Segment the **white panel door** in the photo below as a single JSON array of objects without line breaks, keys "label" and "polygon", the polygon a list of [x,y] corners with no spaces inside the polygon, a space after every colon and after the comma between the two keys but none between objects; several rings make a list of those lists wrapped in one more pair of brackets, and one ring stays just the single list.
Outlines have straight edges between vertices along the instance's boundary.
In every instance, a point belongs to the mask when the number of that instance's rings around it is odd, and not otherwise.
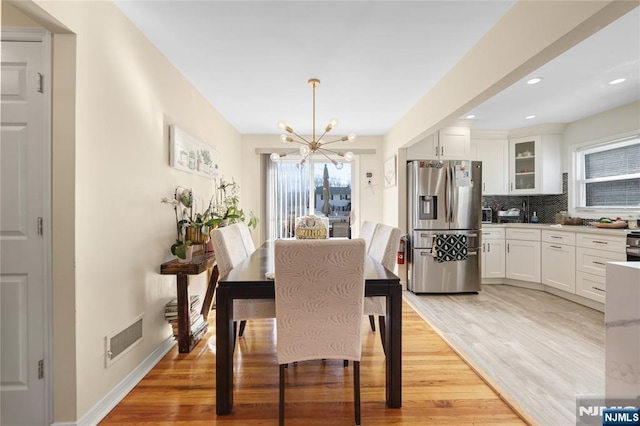
[{"label": "white panel door", "polygon": [[43,163],[47,157],[44,124],[45,97],[38,90],[38,73],[43,73],[43,42],[24,42],[2,41],[0,172],[0,301],[1,306],[0,317],[0,382],[1,400],[0,423],[10,425],[37,425],[48,424],[45,396],[45,382],[39,373],[40,361],[45,359],[45,281],[47,277],[45,239],[39,231],[39,218],[47,217],[45,204],[50,195],[45,183],[50,180],[44,173],[50,168]]}]

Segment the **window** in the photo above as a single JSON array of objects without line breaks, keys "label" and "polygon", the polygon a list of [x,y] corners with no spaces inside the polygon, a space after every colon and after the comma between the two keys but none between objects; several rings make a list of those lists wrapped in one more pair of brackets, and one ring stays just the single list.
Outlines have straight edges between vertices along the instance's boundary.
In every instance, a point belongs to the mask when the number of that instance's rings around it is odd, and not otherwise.
[{"label": "window", "polygon": [[[270,161],[268,156],[265,156],[267,193],[266,219],[267,229],[267,239],[282,238],[289,238],[295,236],[295,218],[308,214],[309,202],[309,161],[302,166],[298,160],[283,158],[276,163]],[[337,221],[349,221],[351,210],[351,164],[345,163],[340,171],[330,162],[313,159],[313,175],[315,215],[320,216],[328,216],[330,225]],[[327,165],[328,178],[326,183],[324,177],[324,170]],[[328,197],[324,197],[327,190],[329,191]]]},{"label": "window", "polygon": [[637,135],[623,140],[610,141],[602,144],[581,147],[576,150],[576,210],[584,211],[621,210],[637,210],[640,206],[640,139]]}]

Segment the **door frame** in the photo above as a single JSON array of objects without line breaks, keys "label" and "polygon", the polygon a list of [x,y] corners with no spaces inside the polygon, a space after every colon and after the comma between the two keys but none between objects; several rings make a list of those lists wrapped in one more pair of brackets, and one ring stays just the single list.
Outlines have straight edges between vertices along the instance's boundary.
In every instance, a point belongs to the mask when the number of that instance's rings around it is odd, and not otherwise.
[{"label": "door frame", "polygon": [[43,86],[44,94],[43,116],[41,124],[43,128],[43,160],[45,181],[44,186],[43,233],[44,255],[43,264],[44,268],[43,275],[43,314],[44,322],[43,326],[44,346],[44,378],[45,382],[44,391],[45,420],[51,425],[53,418],[53,356],[53,344],[52,340],[53,332],[52,279],[52,168],[52,96],[53,89],[52,66],[52,40],[51,33],[44,28],[4,27],[1,30],[1,40],[19,42],[42,42],[42,52],[44,80]]}]

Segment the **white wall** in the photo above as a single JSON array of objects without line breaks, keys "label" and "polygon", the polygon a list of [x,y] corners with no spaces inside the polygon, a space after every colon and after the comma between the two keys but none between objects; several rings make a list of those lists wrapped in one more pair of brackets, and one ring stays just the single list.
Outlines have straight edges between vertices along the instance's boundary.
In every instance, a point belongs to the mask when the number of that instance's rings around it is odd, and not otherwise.
[{"label": "white wall", "polygon": [[572,146],[592,142],[596,142],[605,139],[611,139],[630,132],[640,133],[640,101],[606,111],[568,124],[564,131],[563,138],[564,145],[563,156],[563,172],[570,172],[571,156],[570,151]]},{"label": "white wall", "polygon": [[[76,216],[71,230],[61,235],[54,228],[54,246],[76,251],[68,270],[54,276],[54,293],[59,290],[75,297],[54,300],[54,347],[65,340],[60,335],[75,335],[75,344],[69,357],[56,356],[54,363],[54,418],[56,422],[75,421],[81,418],[172,333],[163,316],[164,304],[175,296],[176,277],[159,275],[159,265],[172,258],[169,248],[175,237],[175,218],[171,208],[160,203],[160,197],[173,196],[175,186],[192,187],[196,195],[207,198],[213,193],[213,181],[169,167],[168,125],[175,123],[218,150],[221,157],[221,172],[227,176],[242,177],[241,137],[223,118],[150,43],[111,2],[41,2],[16,4],[21,10],[41,16],[41,23],[57,32],[60,24],[67,27],[75,37],[75,80],[58,76],[57,84],[69,84],[68,90],[75,90],[75,113],[66,124],[59,122],[60,111],[54,111],[54,176],[71,176],[68,189],[54,183],[55,215]],[[126,326],[140,314],[144,314],[142,343],[107,369],[104,365],[104,337],[115,329]],[[189,291],[202,292],[206,283],[206,273],[192,279]],[[68,165],[73,170],[59,171],[64,158],[74,158]],[[53,104],[69,95],[59,90]],[[54,52],[54,64],[61,59],[60,52]]]}]

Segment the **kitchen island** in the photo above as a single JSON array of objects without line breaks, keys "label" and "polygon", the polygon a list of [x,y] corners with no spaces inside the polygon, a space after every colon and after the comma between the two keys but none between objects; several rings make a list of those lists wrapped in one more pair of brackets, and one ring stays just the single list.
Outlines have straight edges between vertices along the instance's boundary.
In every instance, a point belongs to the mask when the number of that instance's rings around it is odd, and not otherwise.
[{"label": "kitchen island", "polygon": [[605,398],[637,398],[640,394],[640,262],[613,262],[606,265],[606,276],[608,284],[607,299],[605,306]]}]

